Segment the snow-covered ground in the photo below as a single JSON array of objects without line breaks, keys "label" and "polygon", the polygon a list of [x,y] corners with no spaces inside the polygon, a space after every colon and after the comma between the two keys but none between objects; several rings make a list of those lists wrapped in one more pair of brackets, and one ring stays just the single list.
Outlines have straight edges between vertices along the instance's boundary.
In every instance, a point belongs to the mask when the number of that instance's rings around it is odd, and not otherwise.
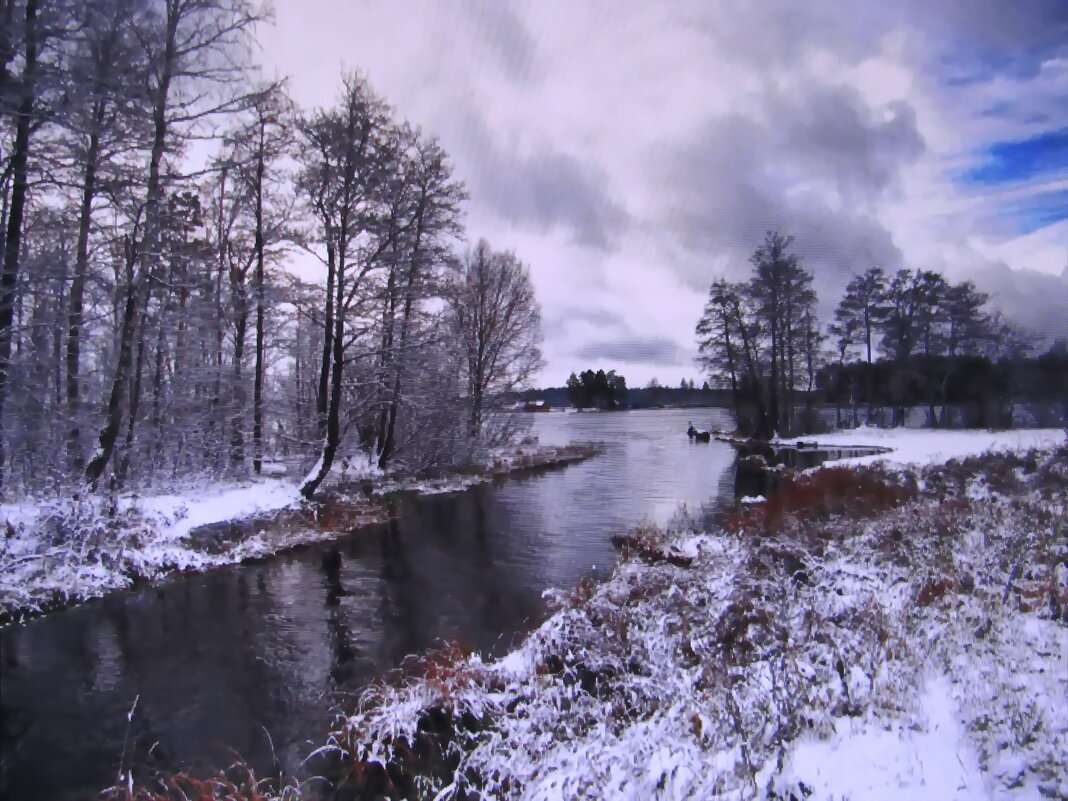
[{"label": "snow-covered ground", "polygon": [[543,445],[534,441],[497,447],[490,450],[473,469],[433,479],[421,479],[403,476],[386,478],[376,482],[374,492],[378,494],[402,491],[430,495],[456,493],[490,481],[496,477],[546,467],[569,464],[589,458],[598,452],[597,447],[591,444],[575,443],[564,445]]},{"label": "snow-covered ground", "polygon": [[161,538],[170,540],[183,539],[193,528],[228,520],[236,520],[276,511],[302,502],[296,482],[271,479],[240,486],[210,486],[195,494],[167,494],[123,499],[122,506],[139,508],[143,514],[156,515],[172,522],[160,531]]},{"label": "snow-covered ground", "polygon": [[867,801],[898,801],[903,798],[949,801],[991,798],[975,750],[968,742],[957,712],[950,683],[942,674],[927,680],[918,701],[916,719],[907,726],[872,727],[869,721],[843,720],[838,730],[827,739],[803,738],[786,755],[782,772],[772,783],[788,791],[803,783],[812,790],[814,799],[855,799]]},{"label": "snow-covered ground", "polygon": [[1054,453],[986,456],[979,462],[925,468],[856,468],[916,495],[867,517],[816,514],[804,522],[788,517],[775,532],[751,527],[743,515],[732,532],[698,533],[695,522],[681,517],[669,533],[645,529],[627,540],[629,553],[607,582],[551,595],[559,610],[510,656],[491,665],[455,652],[428,657],[422,679],[372,688],[335,736],[332,753],[384,797],[461,798],[471,789],[485,799],[910,799],[1068,798],[1068,468],[1068,449]]},{"label": "snow-covered ground", "polygon": [[978,455],[988,452],[1019,452],[1034,448],[1049,448],[1065,443],[1065,430],[1060,428],[1046,429],[1025,429],[1002,431],[972,429],[964,430],[944,430],[862,427],[825,434],[778,440],[774,444],[788,445],[803,442],[834,448],[846,448],[852,446],[871,446],[893,449],[888,453],[850,458],[843,461],[855,464],[869,464],[880,461],[898,464],[927,464]]}]

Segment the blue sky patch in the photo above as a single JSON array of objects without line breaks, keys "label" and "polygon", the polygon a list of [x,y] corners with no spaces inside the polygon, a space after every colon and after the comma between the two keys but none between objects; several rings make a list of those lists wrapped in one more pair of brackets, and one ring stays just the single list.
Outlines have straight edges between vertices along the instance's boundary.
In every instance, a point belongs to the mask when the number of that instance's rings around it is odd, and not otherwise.
[{"label": "blue sky patch", "polygon": [[1047,132],[1027,140],[998,142],[984,149],[984,163],[963,173],[961,178],[965,183],[994,185],[1027,180],[1043,175],[1056,173],[1068,168],[1068,128]]}]

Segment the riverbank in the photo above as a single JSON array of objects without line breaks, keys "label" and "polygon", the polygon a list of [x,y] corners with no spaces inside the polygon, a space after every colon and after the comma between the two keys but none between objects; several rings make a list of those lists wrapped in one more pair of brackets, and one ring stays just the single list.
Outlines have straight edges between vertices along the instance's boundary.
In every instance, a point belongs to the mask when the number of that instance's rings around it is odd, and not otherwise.
[{"label": "riverbank", "polygon": [[591,445],[546,446],[531,443],[494,449],[482,463],[427,478],[381,475],[364,476],[359,482],[341,480],[314,502],[302,500],[297,482],[274,478],[237,485],[209,485],[179,493],[111,498],[91,495],[42,502],[0,505],[0,626],[144,583],[159,581],[177,573],[196,572],[265,557],[297,546],[330,541],[353,530],[384,521],[389,516],[382,501],[392,492],[430,494],[459,491],[504,476],[572,464],[597,453]]},{"label": "riverbank", "polygon": [[649,528],[622,540],[623,559],[609,581],[553,596],[559,610],[510,656],[492,665],[454,651],[428,656],[420,680],[371,688],[322,754],[356,797],[485,798],[1059,798],[1068,797],[1068,612],[1068,450],[1060,445],[1044,451],[994,453],[920,467],[893,465],[833,467],[789,475],[776,499],[740,509],[721,520],[723,530],[701,534],[697,521],[682,516],[665,532]]}]

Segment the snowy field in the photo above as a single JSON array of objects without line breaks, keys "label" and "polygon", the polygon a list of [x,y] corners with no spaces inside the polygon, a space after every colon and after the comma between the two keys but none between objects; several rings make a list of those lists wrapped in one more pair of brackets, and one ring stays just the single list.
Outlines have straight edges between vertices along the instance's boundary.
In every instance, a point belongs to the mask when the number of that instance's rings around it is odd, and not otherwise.
[{"label": "snowy field", "polygon": [[[455,652],[428,656],[421,680],[372,688],[326,749],[354,770],[358,789],[391,797],[459,798],[572,799],[1001,799],[1068,798],[1068,449],[1040,454],[1004,454],[928,468],[837,468],[797,476],[796,498],[820,498],[818,486],[835,486],[846,512],[825,512],[815,504],[765,531],[759,503],[747,506],[726,531],[706,536],[684,517],[668,532],[645,530],[632,537],[624,560],[609,581],[551,596],[560,609],[512,655],[491,665]],[[1031,443],[1001,440],[1008,450]],[[841,484],[856,476],[856,492]]]},{"label": "snowy field", "polygon": [[971,429],[967,430],[944,430],[862,427],[825,434],[778,440],[774,444],[785,445],[816,442],[821,446],[844,448],[852,446],[872,446],[893,449],[890,453],[857,457],[843,460],[853,464],[869,464],[881,461],[896,464],[927,464],[974,456],[987,452],[1018,452],[1032,448],[1049,448],[1065,443],[1065,430],[1061,428],[1043,429],[1025,429],[1001,431]]}]

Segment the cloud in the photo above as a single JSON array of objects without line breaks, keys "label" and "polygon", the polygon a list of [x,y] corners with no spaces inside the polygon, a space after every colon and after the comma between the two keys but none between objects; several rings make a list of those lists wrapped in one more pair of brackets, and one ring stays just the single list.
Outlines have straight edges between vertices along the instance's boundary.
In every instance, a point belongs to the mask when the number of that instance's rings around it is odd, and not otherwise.
[{"label": "cloud", "polygon": [[1012,269],[1003,262],[989,262],[971,271],[969,276],[980,289],[990,294],[990,307],[999,311],[1026,330],[1039,335],[1046,341],[1068,337],[1068,267],[1060,277],[1026,269]]},{"label": "cloud", "polygon": [[611,249],[628,222],[628,213],[608,195],[606,173],[598,166],[542,143],[526,154],[492,136],[483,116],[470,109],[466,115],[466,173],[472,194],[485,213],[499,216],[513,224],[544,232],[559,227],[570,231],[576,244],[604,250]]},{"label": "cloud", "polygon": [[685,351],[674,341],[662,338],[653,337],[648,339],[629,339],[606,342],[594,342],[579,348],[576,352],[577,358],[593,362],[620,362],[625,364],[636,363],[658,365],[675,366],[683,364],[685,360]]},{"label": "cloud", "polygon": [[595,307],[589,308],[573,305],[555,307],[551,313],[543,318],[546,328],[564,328],[578,324],[585,324],[605,333],[617,333],[627,331],[627,325],[622,315],[612,311]]},{"label": "cloud", "polygon": [[934,4],[923,0],[905,0],[896,4],[899,18],[909,22],[941,56],[942,61],[960,66],[961,62],[986,75],[1009,73],[1018,76],[1032,75],[1038,64],[1052,55],[1068,49],[1068,6],[1061,0],[1033,0],[1021,3],[1014,0],[942,0]]},{"label": "cloud", "polygon": [[[818,85],[802,96],[787,99],[777,94],[767,97],[760,111],[747,116],[712,117],[692,138],[665,154],[659,164],[667,202],[663,212],[664,221],[692,254],[726,253],[736,275],[747,269],[747,259],[770,228],[794,236],[796,250],[816,274],[818,289],[840,288],[844,278],[870,265],[898,267],[903,257],[890,232],[874,213],[879,199],[894,186],[900,170],[923,153],[924,143],[916,127],[915,111],[905,103],[892,103],[879,114],[864,105],[854,89]],[[683,275],[692,287],[705,290],[712,276],[704,259],[691,260]]]},{"label": "cloud", "polygon": [[505,3],[488,0],[482,2],[465,2],[461,8],[472,16],[475,37],[494,52],[503,70],[512,80],[521,81],[532,79],[536,45],[528,31],[514,10]]}]

